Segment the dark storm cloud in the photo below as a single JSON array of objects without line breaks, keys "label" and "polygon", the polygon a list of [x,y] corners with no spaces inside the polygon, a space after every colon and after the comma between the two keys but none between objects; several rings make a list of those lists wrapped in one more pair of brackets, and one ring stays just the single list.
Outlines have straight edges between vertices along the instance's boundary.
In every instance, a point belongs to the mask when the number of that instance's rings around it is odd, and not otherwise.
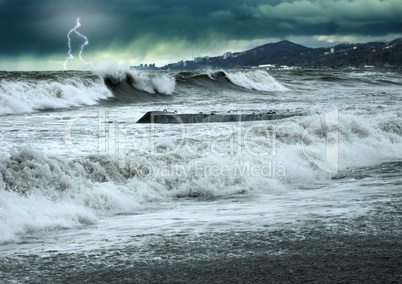
[{"label": "dark storm cloud", "polygon": [[246,0],[119,0],[115,1],[93,0],[82,1],[30,0],[0,0],[0,33],[1,39],[0,56],[10,56],[22,54],[41,55],[66,52],[66,34],[75,24],[77,16],[81,18],[80,32],[89,36],[93,49],[102,50],[112,44],[123,47],[138,39],[145,37],[149,40],[144,42],[142,48],[153,48],[146,46],[162,42],[184,41],[199,45],[208,41],[250,40],[273,37],[282,39],[288,36],[341,35],[383,35],[402,32],[402,0],[296,0],[290,1]]}]

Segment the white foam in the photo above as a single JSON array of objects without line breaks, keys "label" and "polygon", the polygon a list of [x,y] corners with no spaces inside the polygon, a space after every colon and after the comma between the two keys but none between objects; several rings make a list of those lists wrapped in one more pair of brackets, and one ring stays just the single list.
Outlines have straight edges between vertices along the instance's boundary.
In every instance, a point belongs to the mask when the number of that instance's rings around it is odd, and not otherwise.
[{"label": "white foam", "polygon": [[[82,157],[69,158],[52,156],[29,148],[24,148],[0,160],[0,242],[16,240],[27,232],[51,229],[56,227],[67,228],[94,222],[103,215],[141,210],[142,206],[151,202],[189,196],[215,197],[236,195],[240,193],[274,193],[302,187],[310,188],[316,183],[330,184],[332,175],[311,162],[306,158],[306,153],[320,159],[325,159],[326,135],[319,131],[310,133],[302,139],[304,130],[321,115],[304,117],[296,117],[280,121],[242,123],[241,127],[236,123],[223,124],[187,125],[186,134],[178,125],[155,125],[154,149],[148,142],[143,150],[127,148],[125,166],[120,168],[117,160],[103,156],[86,158]],[[402,122],[398,113],[380,113],[366,116],[340,113],[337,128],[339,136],[339,167],[341,171],[353,167],[363,167],[389,161],[402,160]],[[148,137],[134,131],[125,138],[138,144]],[[272,129],[276,129],[276,140],[271,139]],[[245,140],[247,130],[248,137],[260,139]],[[264,151],[267,155],[259,156]]]},{"label": "white foam", "polygon": [[59,81],[41,80],[32,81],[28,80],[21,81],[9,80],[4,79],[0,81],[0,115],[26,113],[32,112],[43,109],[53,109],[74,107],[86,105],[95,105],[98,101],[113,96],[101,81],[88,78],[82,78],[76,77],[63,79]]},{"label": "white foam", "polygon": [[154,90],[158,93],[163,94],[169,95],[173,94],[173,93],[175,89],[175,78],[167,74],[163,74],[156,76],[151,79]]},{"label": "white foam", "polygon": [[156,200],[164,195],[154,193],[143,181],[136,180],[130,181],[130,177],[126,170],[117,168],[112,160],[106,157],[97,157],[73,161],[69,159],[52,157],[34,149],[24,148],[17,152],[11,153],[9,157],[2,159],[0,163],[0,243],[18,240],[21,235],[31,232],[60,228],[68,228],[80,226],[96,222],[99,216],[135,210],[140,204],[150,200]]},{"label": "white foam", "polygon": [[89,208],[75,204],[71,201],[62,199],[55,201],[50,200],[45,196],[38,194],[30,194],[26,196],[22,196],[14,192],[9,192],[2,189],[0,192],[0,214],[1,218],[0,227],[0,243],[6,242],[17,241],[21,235],[32,232],[43,230],[48,230],[60,228],[70,228],[93,223],[97,221],[96,215]]},{"label": "white foam", "polygon": [[167,74],[154,74],[137,71],[134,70],[126,72],[131,75],[134,80],[133,86],[138,89],[145,91],[149,93],[158,93],[167,95],[171,95],[174,91],[175,85],[175,78]]},{"label": "white foam", "polygon": [[258,70],[256,71],[249,71],[229,72],[225,72],[227,77],[232,83],[237,85],[251,90],[266,91],[270,92],[271,91],[279,91],[283,92],[288,90],[287,88],[277,81],[265,71]]}]

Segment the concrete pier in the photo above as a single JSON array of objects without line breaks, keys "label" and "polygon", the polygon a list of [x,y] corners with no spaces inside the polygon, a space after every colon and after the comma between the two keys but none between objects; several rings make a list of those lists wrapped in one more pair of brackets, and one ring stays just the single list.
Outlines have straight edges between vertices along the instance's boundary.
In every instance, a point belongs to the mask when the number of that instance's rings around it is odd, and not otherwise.
[{"label": "concrete pier", "polygon": [[157,111],[151,111],[146,113],[143,117],[138,120],[137,123],[149,123],[168,124],[191,123],[233,122],[246,121],[253,121],[274,120],[286,118],[294,116],[302,116],[302,113],[293,113],[289,112],[277,113],[273,112],[254,114],[242,114],[238,113],[234,114],[217,114],[213,113],[207,114],[202,113],[194,114],[179,114],[175,112]]}]

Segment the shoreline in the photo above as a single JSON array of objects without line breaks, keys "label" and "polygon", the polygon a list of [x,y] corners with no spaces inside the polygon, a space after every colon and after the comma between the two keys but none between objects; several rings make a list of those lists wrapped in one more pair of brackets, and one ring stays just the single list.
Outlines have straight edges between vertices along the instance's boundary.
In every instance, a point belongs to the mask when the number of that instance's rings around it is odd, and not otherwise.
[{"label": "shoreline", "polygon": [[[231,283],[235,282],[264,283],[392,283],[402,282],[402,243],[400,234],[389,231],[376,234],[357,233],[349,234],[334,233],[317,229],[261,231],[253,232],[205,233],[198,235],[179,234],[170,236],[152,235],[134,236],[133,243],[146,242],[140,246],[126,246],[114,249],[109,248],[76,253],[60,252],[51,252],[45,256],[31,255],[22,257],[16,266],[14,257],[2,259],[0,265],[5,283],[16,281],[23,283],[42,283],[46,282],[59,283],[182,283]],[[13,262],[12,269],[7,270],[7,266]]]}]

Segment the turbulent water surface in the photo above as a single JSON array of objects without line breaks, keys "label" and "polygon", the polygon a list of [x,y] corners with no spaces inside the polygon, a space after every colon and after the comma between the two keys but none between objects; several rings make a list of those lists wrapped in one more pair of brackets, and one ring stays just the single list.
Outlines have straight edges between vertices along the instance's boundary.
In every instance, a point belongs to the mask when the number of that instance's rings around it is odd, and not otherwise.
[{"label": "turbulent water surface", "polygon": [[[239,259],[262,243],[261,234],[266,238],[265,244],[290,237],[306,239],[305,230],[333,233],[337,235],[378,236],[385,232],[400,239],[402,168],[402,74],[399,70],[377,70],[261,71],[140,72],[125,70],[90,72],[0,72],[0,280],[24,282],[62,281],[64,276],[71,281],[86,280],[108,267],[109,280],[119,279],[119,267],[125,269],[153,265],[206,260]],[[182,113],[238,113],[297,112],[305,115],[274,121],[242,122],[175,125],[140,125],[135,123],[146,111],[164,110]],[[249,237],[250,248],[236,249],[234,244],[243,243]],[[126,280],[150,279],[146,275],[142,278],[126,272]],[[273,256],[287,253],[284,249],[272,252]],[[400,242],[396,241],[395,250],[400,249]],[[264,247],[264,255],[270,250]]]}]

